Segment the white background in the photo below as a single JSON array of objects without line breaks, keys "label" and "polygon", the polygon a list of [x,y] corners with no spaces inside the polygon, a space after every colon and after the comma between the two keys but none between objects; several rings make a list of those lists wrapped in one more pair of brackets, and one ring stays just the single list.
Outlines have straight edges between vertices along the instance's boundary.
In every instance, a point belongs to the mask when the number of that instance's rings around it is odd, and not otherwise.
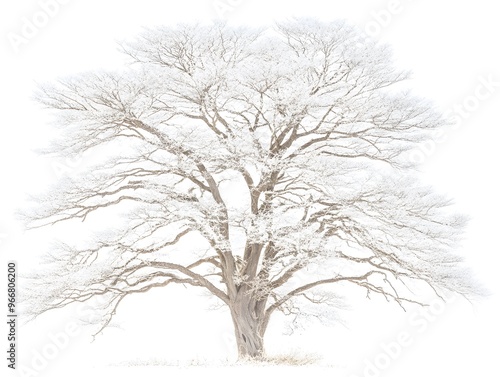
[{"label": "white background", "polygon": [[[444,137],[417,150],[413,157],[422,160],[422,179],[456,199],[457,209],[472,216],[462,251],[480,279],[491,291],[491,297],[472,304],[458,300],[423,313],[416,311],[406,313],[380,302],[354,303],[352,310],[342,313],[347,325],[324,328],[314,326],[291,336],[283,335],[279,317],[266,339],[269,351],[287,353],[297,349],[321,355],[327,368],[315,370],[316,374],[332,376],[445,376],[492,375],[497,371],[499,300],[498,270],[500,249],[498,245],[498,139],[498,109],[500,94],[500,58],[499,49],[500,24],[494,1],[478,0],[473,2],[445,0],[355,1],[186,0],[182,1],[151,0],[129,1],[67,0],[44,19],[41,1],[5,2],[1,5],[1,108],[0,165],[1,169],[0,224],[1,275],[5,285],[6,260],[17,260],[21,271],[36,267],[37,257],[49,250],[50,230],[26,233],[14,219],[14,212],[26,202],[26,195],[57,182],[58,176],[78,171],[79,161],[52,161],[39,157],[33,150],[51,138],[49,118],[31,99],[36,82],[50,81],[59,76],[95,69],[119,67],[123,60],[116,48],[116,41],[132,37],[144,26],[225,19],[231,24],[270,25],[274,21],[305,15],[327,20],[344,18],[393,46],[396,61],[401,67],[413,70],[412,84],[416,93],[429,98],[459,121],[459,126]],[[35,371],[32,375],[62,376],[65,368],[75,368],[73,374],[82,376],[85,368],[111,369],[106,364],[127,361],[189,364],[189,360],[217,360],[234,356],[229,317],[225,311],[208,311],[210,303],[197,293],[181,288],[159,291],[125,302],[117,318],[123,329],[112,328],[90,344],[86,331],[72,337],[56,350],[53,359],[33,365],[37,354],[56,342],[53,337],[74,321],[75,314],[72,310],[47,316],[20,329],[19,355],[21,363]],[[408,333],[411,343],[389,360],[383,345],[395,342],[401,332]],[[149,368],[148,375],[171,373],[175,375],[200,374],[200,368],[162,368]],[[26,19],[40,26],[34,35],[22,35]],[[119,369],[122,375],[141,373],[137,368]],[[285,373],[300,375],[308,371],[293,367]],[[370,371],[365,367],[371,363],[381,366]],[[2,355],[8,340],[1,338]],[[18,46],[12,39],[25,38]],[[455,109],[457,105],[465,108],[465,113]],[[5,359],[0,368],[7,369]],[[235,374],[228,368],[224,373]]]}]

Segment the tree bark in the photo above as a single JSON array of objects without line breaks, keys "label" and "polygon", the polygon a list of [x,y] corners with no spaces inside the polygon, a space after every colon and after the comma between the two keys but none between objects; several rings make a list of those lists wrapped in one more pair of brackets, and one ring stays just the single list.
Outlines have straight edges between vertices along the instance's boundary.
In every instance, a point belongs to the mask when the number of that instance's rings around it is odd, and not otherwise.
[{"label": "tree bark", "polygon": [[239,295],[236,301],[231,306],[231,314],[233,322],[239,359],[252,358],[260,358],[264,356],[264,334],[265,330],[263,324],[264,317],[262,312],[259,308],[261,305],[253,299],[245,296]]}]

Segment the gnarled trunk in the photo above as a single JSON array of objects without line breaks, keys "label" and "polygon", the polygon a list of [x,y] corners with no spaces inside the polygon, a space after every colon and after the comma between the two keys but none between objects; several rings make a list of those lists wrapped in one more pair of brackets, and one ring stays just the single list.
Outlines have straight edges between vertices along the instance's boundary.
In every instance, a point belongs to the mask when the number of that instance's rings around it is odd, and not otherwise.
[{"label": "gnarled trunk", "polygon": [[231,314],[234,326],[239,358],[259,358],[264,356],[264,335],[265,329],[263,325],[263,310],[260,308],[263,304],[243,296],[239,296],[237,301],[231,306]]}]

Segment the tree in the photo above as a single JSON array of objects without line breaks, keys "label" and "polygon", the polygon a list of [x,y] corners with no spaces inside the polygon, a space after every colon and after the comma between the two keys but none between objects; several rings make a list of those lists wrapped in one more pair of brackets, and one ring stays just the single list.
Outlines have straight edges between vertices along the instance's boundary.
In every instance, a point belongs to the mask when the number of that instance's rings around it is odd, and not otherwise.
[{"label": "tree", "polygon": [[[347,283],[405,307],[412,304],[424,305],[428,291],[440,297],[448,290],[468,296],[478,291],[456,251],[465,219],[451,212],[449,200],[419,183],[405,153],[447,122],[428,102],[404,90],[403,82],[410,76],[394,66],[389,48],[365,38],[361,32],[343,22],[323,23],[312,20],[300,20],[278,25],[274,30],[235,29],[224,24],[181,26],[149,30],[120,48],[133,62],[120,72],[86,73],[40,87],[36,99],[57,114],[65,136],[54,150],[73,157],[91,150],[108,151],[102,164],[93,167],[87,175],[69,179],[30,216],[32,228],[74,220],[90,221],[108,208],[125,209],[127,222],[115,224],[84,248],[64,244],[52,255],[51,266],[57,274],[39,274],[30,296],[34,314],[102,296],[107,303],[98,333],[109,324],[121,302],[130,295],[177,283],[200,288],[217,298],[231,313],[240,358],[264,356],[264,335],[274,312],[296,315],[307,305],[334,304]],[[320,266],[312,276],[306,272],[311,265]]]}]

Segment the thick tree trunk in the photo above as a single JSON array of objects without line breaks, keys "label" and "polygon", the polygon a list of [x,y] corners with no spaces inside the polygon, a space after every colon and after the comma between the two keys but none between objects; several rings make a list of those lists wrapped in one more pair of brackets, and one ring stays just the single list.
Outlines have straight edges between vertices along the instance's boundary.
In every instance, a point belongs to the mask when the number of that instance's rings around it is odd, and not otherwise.
[{"label": "thick tree trunk", "polygon": [[255,300],[250,300],[240,296],[238,300],[231,306],[231,312],[235,333],[238,350],[238,355],[240,359],[247,358],[259,358],[264,356],[264,339],[263,316],[260,310],[256,310],[259,305],[255,304]]}]

